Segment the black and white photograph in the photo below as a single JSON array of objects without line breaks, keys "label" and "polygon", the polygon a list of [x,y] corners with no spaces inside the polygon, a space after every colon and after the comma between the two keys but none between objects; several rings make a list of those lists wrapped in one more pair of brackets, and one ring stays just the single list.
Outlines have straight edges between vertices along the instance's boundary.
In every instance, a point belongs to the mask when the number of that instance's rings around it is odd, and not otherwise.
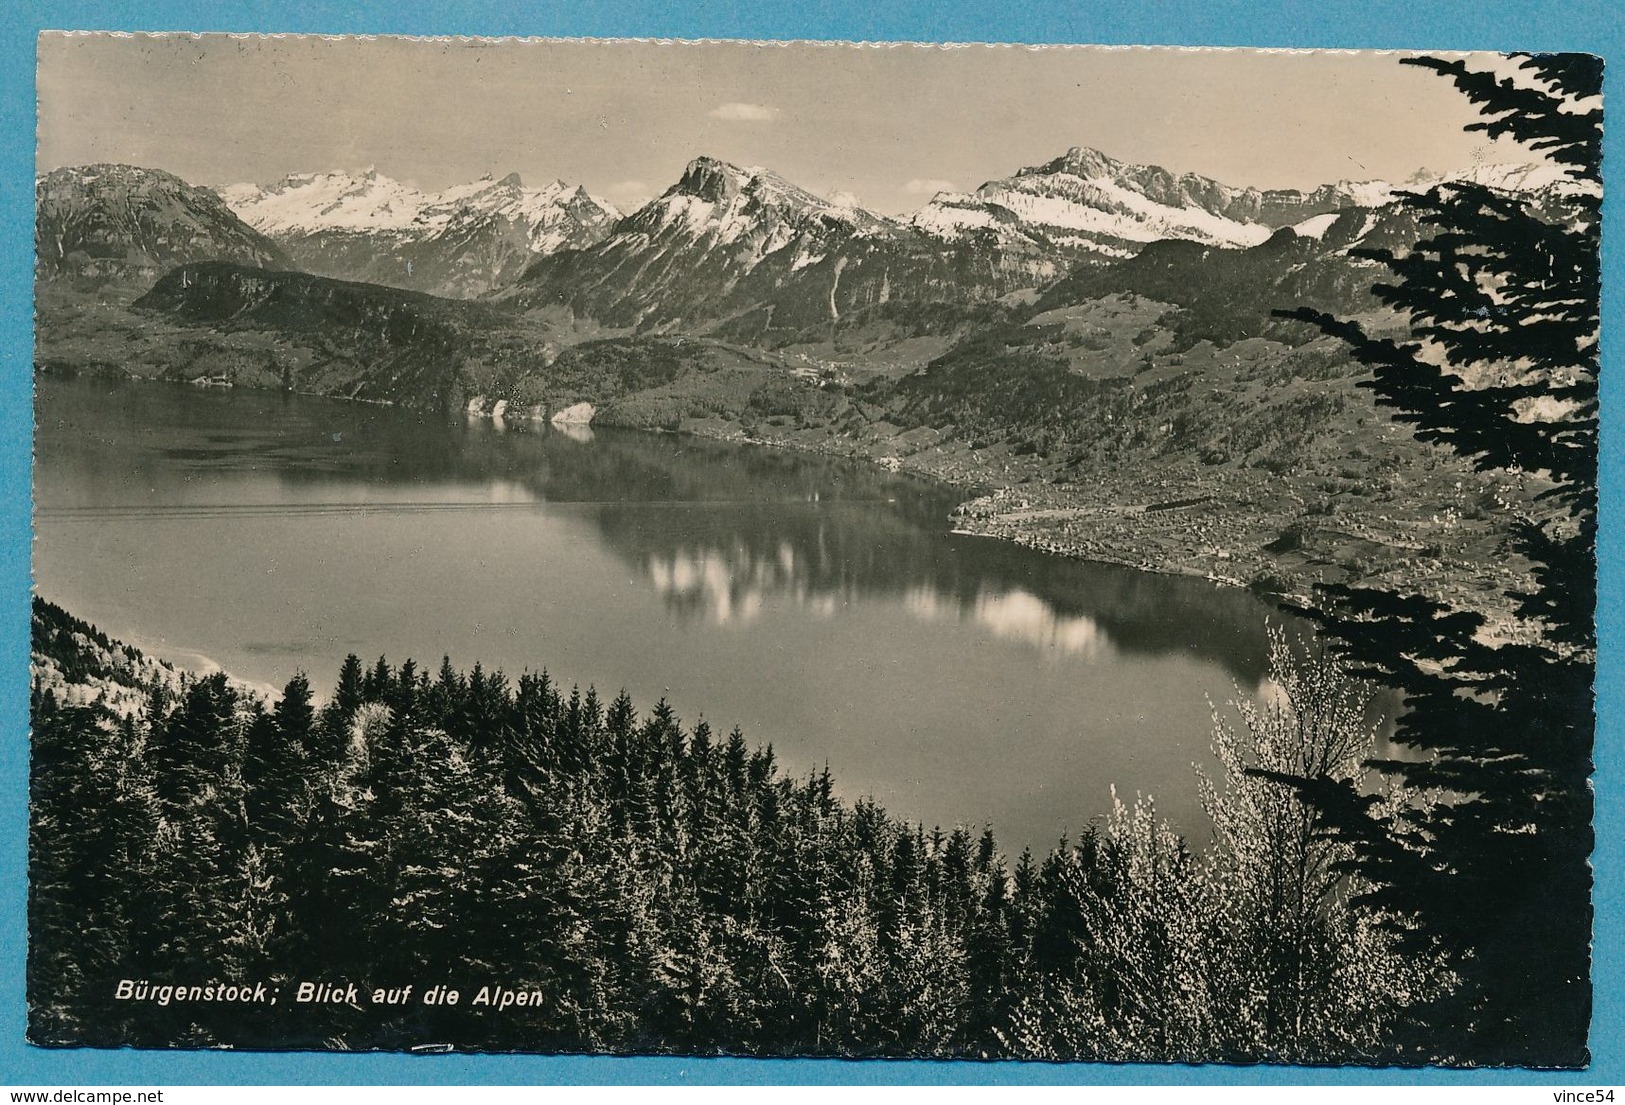
[{"label": "black and white photograph", "polygon": [[1602,60],[1589,54],[66,32],[38,37],[27,1038],[36,1047],[1582,1069],[1591,1059]]}]

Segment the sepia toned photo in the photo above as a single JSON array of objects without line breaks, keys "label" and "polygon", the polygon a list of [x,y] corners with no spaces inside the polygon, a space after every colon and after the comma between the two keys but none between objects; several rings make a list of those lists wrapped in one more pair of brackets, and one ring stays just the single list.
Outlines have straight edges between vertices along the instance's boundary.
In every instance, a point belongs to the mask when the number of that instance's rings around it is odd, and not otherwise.
[{"label": "sepia toned photo", "polygon": [[27,1035],[39,1046],[1582,1069],[1590,1059],[1602,61],[1594,55],[52,33],[38,38]]}]

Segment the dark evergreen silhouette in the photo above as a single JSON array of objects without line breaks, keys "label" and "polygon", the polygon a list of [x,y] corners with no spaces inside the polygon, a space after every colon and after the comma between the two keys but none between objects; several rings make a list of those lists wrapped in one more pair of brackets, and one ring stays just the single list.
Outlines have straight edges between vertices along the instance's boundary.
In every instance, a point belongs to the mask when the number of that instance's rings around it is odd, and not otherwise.
[{"label": "dark evergreen silhouette", "polygon": [[[687,728],[664,700],[644,716],[624,692],[604,707],[593,690],[564,692],[543,673],[458,672],[447,660],[432,680],[415,665],[345,661],[328,704],[314,710],[307,678],[295,675],[274,708],[223,676],[184,677],[116,644],[48,603],[35,602],[28,1035],[42,1045],[403,1048],[445,1043],[462,1049],[1072,1059],[1387,1061],[1406,1009],[1436,992],[1440,980],[1394,961],[1372,930],[1324,898],[1312,930],[1339,961],[1299,1003],[1313,1013],[1288,1032],[1265,1028],[1257,1015],[1259,982],[1239,966],[1269,939],[1233,896],[1240,870],[1203,861],[1141,805],[1009,873],[991,830],[930,830],[898,821],[870,801],[842,802],[827,767],[794,779],[736,729],[719,741],[704,722]],[[159,984],[264,983],[279,993],[279,1004],[118,1000],[120,979]],[[296,1003],[299,982],[359,986],[358,1001]],[[474,1003],[482,986],[541,993],[542,1003],[501,1009]],[[455,986],[459,1004],[424,1004],[426,988]],[[1238,804],[1226,821],[1233,837],[1257,828]],[[371,998],[410,986],[414,994],[397,1004]]]},{"label": "dark evergreen silhouette", "polygon": [[1410,253],[1367,252],[1395,277],[1373,292],[1410,321],[1408,341],[1372,336],[1364,327],[1304,308],[1285,314],[1345,340],[1373,375],[1365,385],[1422,439],[1454,451],[1483,469],[1522,474],[1539,492],[1534,509],[1513,520],[1507,552],[1527,559],[1535,586],[1513,596],[1522,625],[1490,626],[1476,613],[1403,594],[1342,586],[1321,588],[1321,620],[1360,669],[1405,693],[1408,711],[1399,719],[1396,740],[1421,754],[1376,765],[1406,786],[1415,799],[1401,811],[1383,811],[1352,789],[1309,778],[1296,781],[1320,810],[1328,830],[1357,845],[1359,867],[1375,884],[1373,900],[1421,923],[1408,933],[1420,943],[1442,942],[1468,982],[1432,1018],[1461,1028],[1463,1061],[1545,1066],[1583,1064],[1590,1013],[1591,847],[1596,508],[1602,61],[1588,55],[1522,55],[1513,76],[1474,70],[1461,60],[1404,59],[1446,76],[1479,107],[1485,118],[1467,128],[1516,139],[1564,167],[1573,185],[1543,204],[1469,183],[1446,183],[1404,199],[1429,231]]}]

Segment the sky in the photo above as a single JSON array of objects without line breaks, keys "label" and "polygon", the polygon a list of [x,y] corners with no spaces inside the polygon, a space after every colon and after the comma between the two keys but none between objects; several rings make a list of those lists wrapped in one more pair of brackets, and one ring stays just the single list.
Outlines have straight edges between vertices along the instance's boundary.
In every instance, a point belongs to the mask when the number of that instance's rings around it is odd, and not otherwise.
[{"label": "sky", "polygon": [[516,171],[531,185],[562,178],[630,210],[675,183],[688,161],[701,154],[768,168],[817,194],[847,193],[875,211],[893,215],[918,208],[939,190],[964,190],[1056,158],[1072,146],[1092,146],[1119,160],[1202,174],[1233,185],[1307,188],[1342,179],[1403,181],[1420,170],[1448,172],[1477,162],[1535,160],[1515,145],[1462,132],[1478,115],[1448,81],[1380,52],[781,43],[344,38],[311,36],[138,36],[45,34],[39,39],[39,170],[108,160],[165,169],[195,184],[270,183],[292,172],[371,169],[427,190]]}]

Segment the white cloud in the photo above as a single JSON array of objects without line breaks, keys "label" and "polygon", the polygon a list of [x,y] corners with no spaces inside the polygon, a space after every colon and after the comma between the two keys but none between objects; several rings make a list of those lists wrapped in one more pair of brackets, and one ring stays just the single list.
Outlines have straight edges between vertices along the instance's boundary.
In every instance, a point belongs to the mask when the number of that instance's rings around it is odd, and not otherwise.
[{"label": "white cloud", "polygon": [[940,192],[953,192],[958,191],[957,186],[951,181],[940,179],[923,179],[917,178],[909,180],[904,186],[904,191],[911,194],[920,195],[934,195]]},{"label": "white cloud", "polygon": [[779,112],[776,108],[763,105],[739,102],[728,102],[720,105],[707,113],[710,117],[727,121],[750,122],[763,122],[772,120]]}]

